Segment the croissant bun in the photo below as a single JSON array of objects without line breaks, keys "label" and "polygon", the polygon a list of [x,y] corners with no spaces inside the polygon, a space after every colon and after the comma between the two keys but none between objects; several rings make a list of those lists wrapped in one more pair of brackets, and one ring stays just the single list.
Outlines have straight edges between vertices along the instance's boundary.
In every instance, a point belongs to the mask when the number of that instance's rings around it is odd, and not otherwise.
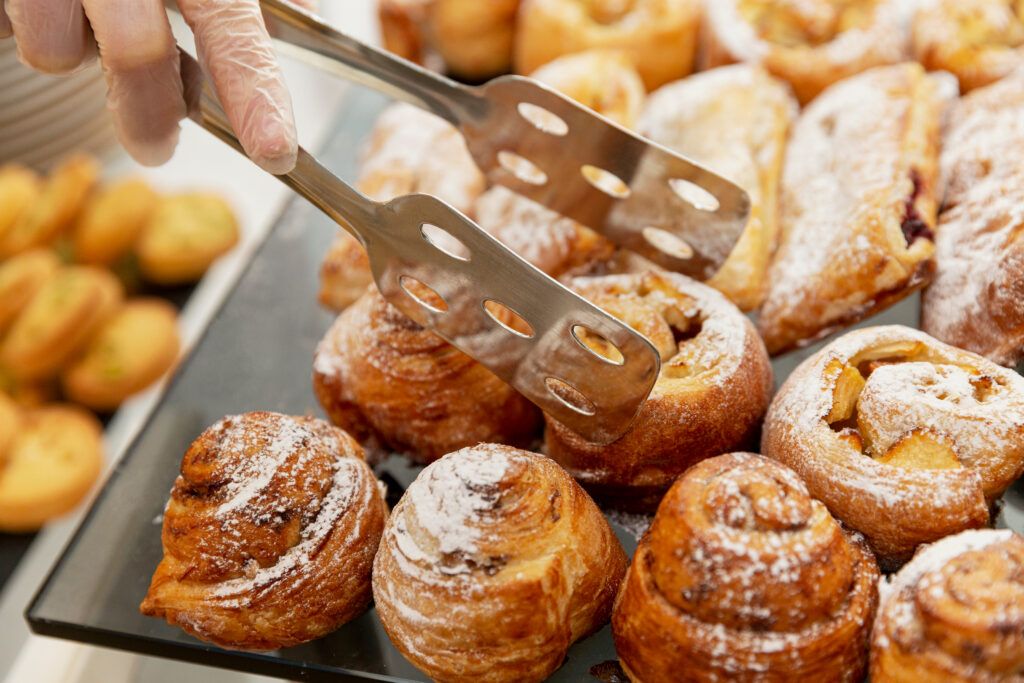
[{"label": "croissant bun", "polygon": [[161,617],[201,639],[232,649],[267,650],[288,647],[324,636],[364,611],[371,601],[370,570],[388,512],[376,479],[363,461],[362,449],[348,434],[320,420],[259,411],[225,418],[205,431],[186,452],[164,516],[162,537],[164,554],[140,609],[144,615]]},{"label": "croissant bun", "polygon": [[1024,538],[1010,531],[965,531],[919,550],[913,560],[882,586],[882,595],[872,637],[871,676],[872,683],[989,683],[1024,680]]},{"label": "croissant bun", "polygon": [[678,480],[664,498],[648,533],[642,538],[614,609],[612,624],[616,647],[625,671],[636,683],[659,683],[669,681],[860,681],[866,668],[868,636],[877,601],[878,568],[868,548],[856,534],[845,532],[791,470],[763,457],[747,453],[732,453],[702,461]]},{"label": "croissant bun", "polygon": [[392,642],[415,665],[436,681],[485,683],[541,681],[561,665],[570,644],[599,628],[608,618],[627,563],[626,556],[597,506],[561,468],[543,456],[504,446],[483,444],[447,455],[423,470],[395,508],[374,565],[373,587],[377,613]]}]

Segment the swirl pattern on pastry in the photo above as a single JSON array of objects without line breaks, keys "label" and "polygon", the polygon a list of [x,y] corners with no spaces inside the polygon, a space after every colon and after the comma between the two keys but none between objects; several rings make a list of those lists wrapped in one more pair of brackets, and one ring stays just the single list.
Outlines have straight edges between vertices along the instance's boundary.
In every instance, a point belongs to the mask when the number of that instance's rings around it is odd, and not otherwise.
[{"label": "swirl pattern on pastry", "polygon": [[162,539],[165,552],[140,608],[143,614],[163,618],[197,637],[228,648],[268,650],[291,646],[324,636],[364,611],[370,603],[372,564],[388,513],[378,482],[363,460],[363,451],[349,435],[321,420],[262,412],[227,417],[205,431],[186,452],[164,516]]},{"label": "swirl pattern on pastry", "polygon": [[782,238],[769,275],[769,290],[758,324],[770,353],[774,354],[803,345],[879,311],[927,283],[932,271],[933,237],[936,215],[936,190],[940,112],[943,99],[938,77],[927,75],[919,65],[910,63],[872,69],[832,86],[804,110],[796,124],[786,154],[781,192]]},{"label": "swirl pattern on pastry", "polygon": [[861,681],[866,667],[868,637],[877,602],[878,567],[859,535],[844,531],[791,470],[759,455],[733,452],[700,462],[678,480],[662,501],[649,532],[641,540],[612,615],[616,648],[630,679],[638,683],[669,681],[768,680]]},{"label": "swirl pattern on pastry", "polygon": [[374,565],[373,589],[377,613],[392,642],[414,664],[436,681],[487,683],[541,681],[560,666],[570,645],[607,622],[612,603],[626,569],[627,557],[595,504],[563,470],[544,456],[503,446],[482,444],[447,455],[423,470],[394,509]]},{"label": "swirl pattern on pastry", "polygon": [[1024,675],[1024,537],[1007,530],[964,531],[921,549],[910,562],[881,586],[881,599],[872,637],[871,680],[876,683],[995,683],[999,681],[1020,681]]},{"label": "swirl pattern on pastry", "polygon": [[946,125],[941,162],[945,193],[936,236],[936,274],[933,282],[924,294],[922,302],[922,328],[928,333],[952,345],[979,353],[998,363],[1011,366],[1024,358],[1024,210],[1024,86],[1024,72],[1019,72],[991,85],[968,94],[954,105]]},{"label": "swirl pattern on pastry", "polygon": [[848,333],[801,364],[789,377],[771,405],[764,426],[762,452],[790,466],[804,478],[812,495],[823,501],[837,518],[865,535],[884,568],[894,568],[908,560],[918,546],[965,529],[989,524],[989,507],[1024,470],[1024,378],[977,355],[943,344],[921,332],[900,326],[864,328]]},{"label": "swirl pattern on pastry", "polygon": [[[588,442],[553,418],[547,417],[546,452],[597,497],[618,508],[645,511],[653,510],[674,479],[696,461],[752,444],[772,393],[772,372],[764,347],[748,319],[717,291],[680,275],[660,271],[640,274],[581,278],[571,283],[578,293],[631,326],[652,341],[662,357],[662,372],[631,428],[615,442],[604,447]],[[583,336],[583,342],[602,354],[602,340]]]},{"label": "swirl pattern on pastry", "polygon": [[801,103],[808,103],[829,85],[872,67],[900,62],[906,55],[902,10],[898,0],[715,0],[705,3],[704,63],[712,67],[739,61],[757,61],[773,74],[789,82]]},{"label": "swirl pattern on pastry", "polygon": [[382,447],[405,453],[416,462],[428,463],[451,451],[483,441],[526,445],[535,437],[540,420],[537,408],[492,372],[432,332],[421,327],[385,301],[374,287],[338,317],[317,348],[314,360],[313,382],[316,395],[330,419],[369,447]]}]

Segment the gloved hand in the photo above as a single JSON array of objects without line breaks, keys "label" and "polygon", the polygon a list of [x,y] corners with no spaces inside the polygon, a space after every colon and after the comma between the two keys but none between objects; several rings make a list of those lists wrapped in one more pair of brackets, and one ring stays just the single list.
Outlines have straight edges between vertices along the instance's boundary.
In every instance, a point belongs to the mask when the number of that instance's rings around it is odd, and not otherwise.
[{"label": "gloved hand", "polygon": [[[122,144],[139,162],[156,166],[170,158],[179,136],[179,121],[186,116],[179,59],[163,0],[0,0],[0,37],[14,36],[20,59],[29,66],[51,74],[71,71],[99,51],[108,86],[108,100]],[[297,143],[291,101],[270,42],[257,0],[178,0],[179,9],[194,33],[200,60],[213,85],[234,129],[248,155],[263,168],[278,175],[292,169],[296,161]]]}]

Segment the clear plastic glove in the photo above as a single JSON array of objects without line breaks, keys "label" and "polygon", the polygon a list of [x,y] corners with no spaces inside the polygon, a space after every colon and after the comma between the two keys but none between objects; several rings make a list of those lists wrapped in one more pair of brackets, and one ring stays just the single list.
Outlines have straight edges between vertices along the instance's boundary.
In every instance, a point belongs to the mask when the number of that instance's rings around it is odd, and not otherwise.
[{"label": "clear plastic glove", "polygon": [[[93,56],[97,46],[108,84],[108,100],[122,144],[139,162],[154,165],[165,162],[173,152],[179,133],[179,122],[186,116],[179,57],[162,0],[0,0],[0,37],[14,35],[20,59],[29,66],[48,73],[68,73]],[[257,0],[178,0],[179,9],[194,33],[200,61],[215,87],[219,98],[239,139],[249,156],[263,168],[278,175],[292,169],[296,161],[297,143],[291,101],[270,42]],[[310,0],[299,2],[309,7]]]}]

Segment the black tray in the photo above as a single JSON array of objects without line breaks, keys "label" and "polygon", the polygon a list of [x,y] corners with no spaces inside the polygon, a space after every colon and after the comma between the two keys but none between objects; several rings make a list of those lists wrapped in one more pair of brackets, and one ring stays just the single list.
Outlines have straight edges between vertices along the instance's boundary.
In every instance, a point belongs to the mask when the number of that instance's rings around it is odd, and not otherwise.
[{"label": "black tray", "polygon": [[[302,201],[293,201],[247,268],[187,362],[183,364],[148,423],[110,477],[85,520],[26,612],[29,623],[35,633],[143,653],[290,679],[346,681],[427,681],[389,642],[373,610],[321,640],[290,649],[260,654],[227,651],[201,642],[159,620],[141,616],[137,609],[161,555],[160,536],[161,514],[185,449],[202,430],[225,415],[259,408],[295,414],[320,413],[309,384],[313,349],[332,319],[315,304],[319,263],[336,226]],[[349,179],[354,175],[358,147],[384,101],[367,93],[352,93],[338,122],[338,133],[320,156],[332,170]],[[609,626],[573,647],[552,681],[619,680]],[[396,495],[417,473],[393,457],[377,469]],[[872,321],[915,323],[917,301],[908,301]],[[813,348],[775,361],[777,380],[784,377]],[[613,521],[616,531],[630,554],[635,548],[634,536]],[[1019,487],[1008,493],[1008,511],[1023,510]]]}]

